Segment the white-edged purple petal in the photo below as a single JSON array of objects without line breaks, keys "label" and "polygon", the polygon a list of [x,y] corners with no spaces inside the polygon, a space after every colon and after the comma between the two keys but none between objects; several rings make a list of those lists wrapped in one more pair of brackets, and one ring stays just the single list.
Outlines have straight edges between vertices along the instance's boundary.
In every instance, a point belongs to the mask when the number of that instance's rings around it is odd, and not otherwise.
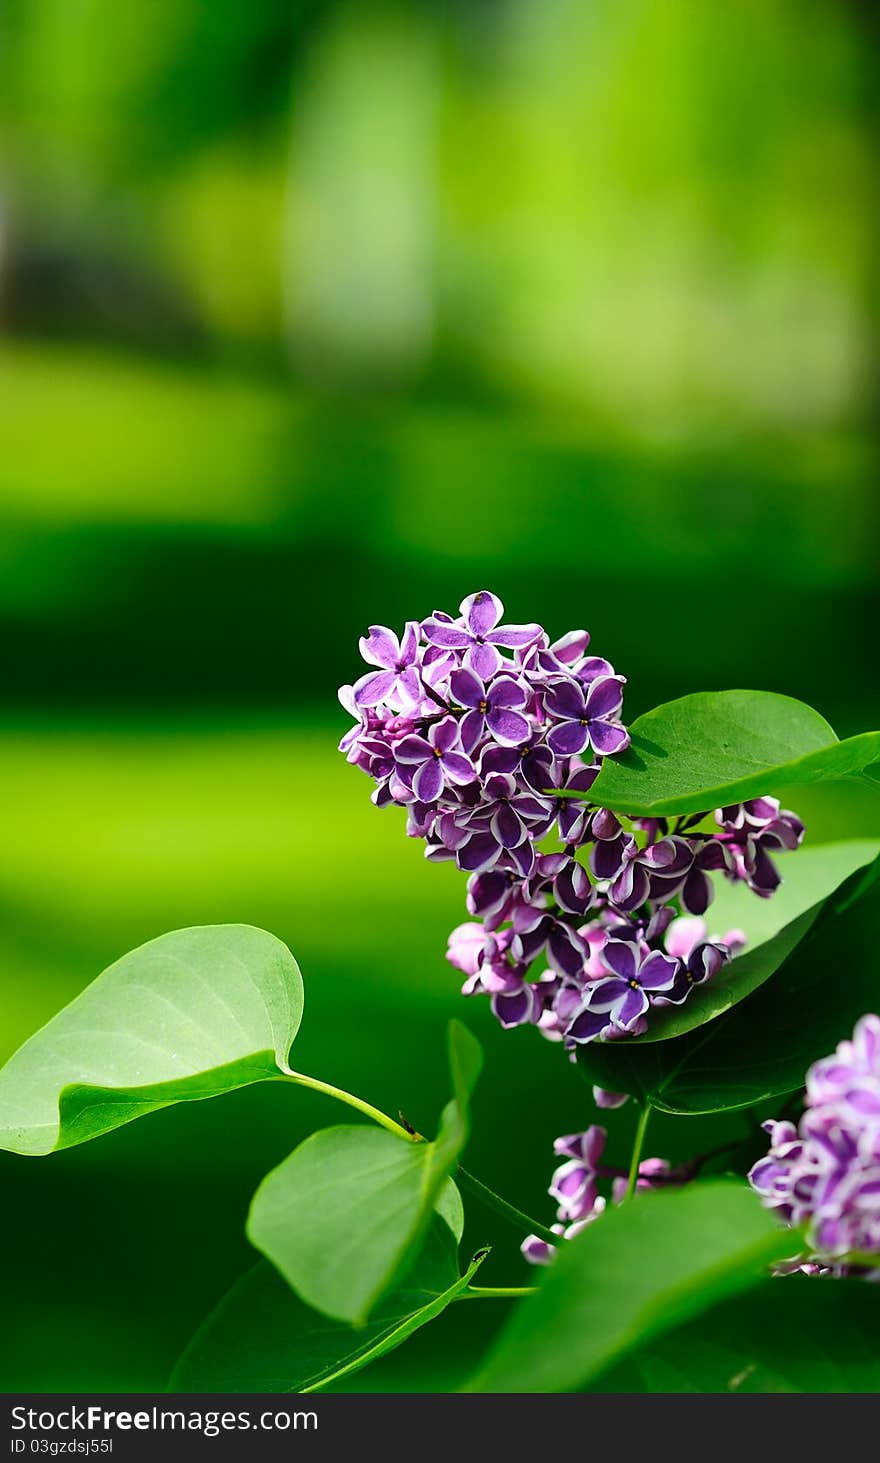
[{"label": "white-edged purple petal", "polygon": [[670,989],[674,983],[680,967],[679,961],[658,951],[652,953],[643,961],[638,974],[639,983],[648,991],[662,991]]},{"label": "white-edged purple petal", "polygon": [[421,630],[424,636],[430,644],[445,650],[463,650],[471,644],[472,638],[466,629],[457,625],[432,617],[422,622]]},{"label": "white-edged purple petal", "polygon": [[456,701],[463,706],[474,709],[486,708],[488,704],[487,692],[483,682],[473,671],[464,667],[460,667],[452,671],[449,679],[451,692]]},{"label": "white-edged purple petal", "polygon": [[420,763],[433,758],[433,750],[429,742],[424,738],[416,734],[411,734],[402,738],[394,747],[394,754],[397,761],[403,763]]},{"label": "white-edged purple petal", "polygon": [[443,771],[447,778],[454,783],[461,785],[465,785],[472,781],[475,775],[473,766],[469,759],[457,752],[445,752],[440,760]]},{"label": "white-edged purple petal", "polygon": [[413,781],[413,791],[418,801],[426,803],[435,803],[439,797],[443,786],[443,773],[438,759],[432,755],[430,759],[421,764],[415,774]]},{"label": "white-edged purple petal", "polygon": [[639,951],[637,946],[631,943],[613,939],[609,939],[605,944],[603,950],[603,958],[606,964],[623,980],[629,982],[635,978],[639,967]]},{"label": "white-edged purple petal", "polygon": [[489,591],[479,591],[465,598],[460,605],[461,616],[474,637],[485,637],[499,622],[503,613],[503,605],[500,599]]},{"label": "white-edged purple petal", "polygon": [[442,753],[450,751],[457,744],[459,733],[458,722],[454,716],[447,716],[432,725],[428,733],[428,739],[432,747]]},{"label": "white-edged purple petal", "polygon": [[552,684],[544,693],[544,709],[552,716],[561,720],[578,720],[586,716],[584,690],[576,681],[566,679]]},{"label": "white-edged purple petal", "polygon": [[463,753],[469,757],[473,756],[484,733],[486,724],[484,714],[475,709],[466,713],[460,724],[460,742]]},{"label": "white-edged purple petal", "polygon": [[472,671],[484,681],[488,681],[501,668],[503,661],[499,651],[491,644],[479,642],[470,645],[464,657],[464,666]]},{"label": "white-edged purple petal", "polygon": [[625,728],[610,723],[596,720],[590,723],[589,732],[589,739],[596,752],[603,756],[612,756],[624,751],[630,742],[630,737]]},{"label": "white-edged purple petal", "polygon": [[508,649],[522,649],[533,643],[542,632],[539,626],[535,624],[523,625],[502,625],[486,634],[486,639],[494,645],[501,646]]},{"label": "white-edged purple petal", "polygon": [[514,809],[509,803],[501,803],[496,810],[491,821],[491,831],[494,836],[505,848],[510,849],[519,845],[527,836],[526,828]]},{"label": "white-edged purple petal", "polygon": [[509,676],[499,676],[487,690],[487,700],[490,708],[520,709],[524,707],[528,699],[528,695],[524,686],[518,681]]},{"label": "white-edged purple petal", "polygon": [[615,1023],[625,1030],[630,1030],[649,1008],[648,998],[640,988],[629,987],[614,1011],[613,1016]]},{"label": "white-edged purple petal", "polygon": [[621,685],[617,679],[612,677],[599,677],[591,683],[586,695],[586,703],[587,715],[592,719],[606,720],[617,715],[622,705],[623,694]]},{"label": "white-edged purple petal", "polygon": [[382,670],[364,675],[355,682],[353,688],[354,704],[359,708],[366,708],[378,706],[392,690],[397,679],[395,671]]},{"label": "white-edged purple petal", "polygon": [[489,729],[498,741],[508,745],[519,745],[528,740],[531,734],[531,726],[526,717],[517,711],[498,706],[490,706],[486,719]]},{"label": "white-edged purple petal", "polygon": [[555,755],[564,757],[581,754],[590,743],[590,728],[577,721],[573,720],[562,722],[551,730],[547,738],[547,744]]},{"label": "white-edged purple petal", "polygon": [[490,869],[497,863],[502,851],[501,847],[491,833],[481,833],[472,835],[457,851],[457,861],[460,868],[468,872],[479,872]]},{"label": "white-edged purple petal", "polygon": [[379,625],[371,625],[368,636],[359,638],[359,648],[362,658],[369,664],[397,672],[412,661],[412,655],[406,657],[402,655],[402,649],[397,636],[387,627]]}]

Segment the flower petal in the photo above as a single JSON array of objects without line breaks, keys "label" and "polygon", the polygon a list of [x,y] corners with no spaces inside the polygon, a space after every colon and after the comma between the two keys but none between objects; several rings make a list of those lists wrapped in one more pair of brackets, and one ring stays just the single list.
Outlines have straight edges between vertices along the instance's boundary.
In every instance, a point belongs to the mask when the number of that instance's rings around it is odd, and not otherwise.
[{"label": "flower petal", "polygon": [[531,727],[526,717],[517,711],[491,705],[486,718],[489,729],[498,741],[510,745],[517,745],[527,741],[531,734]]},{"label": "flower petal", "polygon": [[484,590],[474,593],[463,600],[460,606],[461,615],[473,636],[485,637],[498,623],[503,613],[503,605],[500,599],[489,591]]},{"label": "flower petal", "polygon": [[469,708],[478,708],[482,702],[487,701],[487,693],[482,680],[470,669],[459,667],[450,674],[450,689],[453,696],[458,703]]},{"label": "flower petal", "polygon": [[464,665],[486,681],[496,674],[503,664],[501,655],[493,645],[485,643],[474,643],[468,649],[464,658]]},{"label": "flower petal", "polygon": [[587,714],[592,718],[605,720],[616,715],[622,706],[623,692],[619,681],[613,677],[599,677],[591,683],[586,695]]},{"label": "flower petal", "polygon": [[590,728],[582,725],[577,721],[567,721],[559,724],[552,729],[547,738],[547,744],[555,755],[564,757],[581,754],[590,742]]},{"label": "flower petal", "polygon": [[378,706],[394,686],[397,677],[393,671],[384,670],[373,673],[369,673],[362,677],[354,684],[353,693],[355,705],[360,708]]},{"label": "flower petal", "polygon": [[462,785],[466,784],[474,780],[475,774],[473,766],[469,759],[457,752],[446,752],[440,760],[442,768],[446,776],[451,782]]},{"label": "flower petal", "polygon": [[535,624],[523,625],[502,625],[486,634],[486,639],[493,644],[502,646],[509,649],[521,649],[529,645],[541,635],[541,627]]},{"label": "flower petal", "polygon": [[603,756],[614,756],[629,747],[630,737],[625,728],[601,721],[591,721],[589,729],[589,739],[596,752]]},{"label": "flower petal", "polygon": [[603,958],[608,966],[624,981],[629,981],[635,978],[639,963],[639,954],[638,947],[632,943],[614,939],[609,939],[605,944],[603,950]]},{"label": "flower petal", "polygon": [[413,779],[413,791],[420,802],[431,803],[437,801],[443,786],[443,775],[438,758],[432,757],[420,765]]},{"label": "flower petal", "polygon": [[552,716],[562,720],[578,720],[585,715],[585,699],[582,687],[577,681],[567,679],[555,682],[545,691],[543,699],[545,710]]},{"label": "flower petal", "polygon": [[397,637],[389,628],[379,625],[371,625],[368,636],[360,638],[359,643],[360,654],[367,663],[390,670],[396,670],[400,662],[407,664],[412,658],[402,656],[400,643]]}]

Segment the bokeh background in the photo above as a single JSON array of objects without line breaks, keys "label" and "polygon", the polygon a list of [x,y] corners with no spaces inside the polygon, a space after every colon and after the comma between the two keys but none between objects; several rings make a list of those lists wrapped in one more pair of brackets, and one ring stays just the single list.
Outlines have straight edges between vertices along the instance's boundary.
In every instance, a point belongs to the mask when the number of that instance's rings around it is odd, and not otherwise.
[{"label": "bokeh background", "polygon": [[[814,703],[843,735],[878,724],[877,434],[876,6],[856,0],[387,0],[7,0],[2,21],[0,124],[0,769],[0,1059],[125,949],[176,925],[240,919],[270,928],[294,948],[308,986],[297,1064],[429,1127],[446,1096],[443,1023],[463,1013],[488,1050],[469,1165],[545,1220],[552,1137],[590,1121],[589,1089],[536,1032],[501,1033],[479,1001],[463,1007],[443,947],[461,913],[464,881],[450,867],[427,866],[396,815],[371,808],[368,784],[334,750],[345,724],[334,690],[357,673],[356,639],[369,622],[401,623],[491,586],[515,619],[591,628],[596,649],[628,675],[627,717],[686,691],[743,685],[786,691]],[[241,1226],[257,1180],[315,1125],[341,1120],[338,1108],[301,1092],[254,1089],[216,1102],[172,1109],[85,1147],[39,1161],[2,1156],[2,1389],[158,1389],[198,1321],[250,1260]],[[501,1305],[458,1308],[353,1385],[426,1390],[450,1388],[505,1310]],[[879,831],[880,791],[841,784],[796,795],[814,840]],[[492,1241],[495,1283],[521,1281],[516,1234],[475,1213],[466,1241]],[[657,1122],[650,1150],[681,1156],[700,1146],[703,1122]],[[631,1118],[611,1114],[612,1143],[624,1157]]]}]

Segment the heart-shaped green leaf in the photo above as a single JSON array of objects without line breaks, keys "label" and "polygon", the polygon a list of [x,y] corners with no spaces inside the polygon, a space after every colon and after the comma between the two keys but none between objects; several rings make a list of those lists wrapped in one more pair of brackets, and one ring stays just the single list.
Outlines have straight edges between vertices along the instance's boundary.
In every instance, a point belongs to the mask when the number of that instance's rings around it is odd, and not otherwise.
[{"label": "heart-shaped green leaf", "polygon": [[[803,849],[779,859],[784,882],[771,900],[758,900],[745,885],[723,884],[709,914],[712,929],[722,933],[730,927],[743,927],[750,937],[746,951],[724,967],[711,981],[693,990],[684,1005],[655,1008],[648,1031],[641,1037],[624,1040],[626,1045],[665,1041],[684,1034],[723,1014],[757,989],[775,973],[809,931],[827,902],[854,872],[875,860],[880,849],[877,841],[862,840]],[[775,926],[775,932],[769,937],[761,931]]]},{"label": "heart-shaped green leaf", "polygon": [[466,1288],[484,1256],[479,1256],[461,1276],[456,1249],[461,1235],[459,1198],[451,1180],[442,1196],[444,1209],[457,1208],[460,1221],[452,1228],[437,1212],[429,1227],[426,1240],[405,1281],[381,1301],[373,1318],[360,1329],[328,1318],[302,1303],[271,1264],[262,1260],[235,1284],[198,1330],[175,1368],[168,1390],[183,1392],[311,1392],[363,1367],[400,1344],[438,1314]]},{"label": "heart-shaped green leaf", "polygon": [[831,726],[812,708],[792,698],[768,692],[738,690],[692,694],[662,705],[639,717],[630,727],[631,747],[619,757],[607,758],[590,794],[594,804],[637,817],[702,811],[772,793],[776,788],[860,774],[880,759],[880,732],[868,732],[839,742]]},{"label": "heart-shaped green leaf", "polygon": [[801,1087],[808,1065],[832,1050],[836,1042],[848,1036],[861,1015],[878,1009],[878,984],[873,953],[880,930],[880,858],[854,873],[824,905],[803,939],[788,954],[771,978],[745,1001],[705,1025],[672,1040],[657,1042],[592,1043],[578,1050],[579,1065],[591,1082],[618,1091],[625,1091],[670,1113],[695,1114],[745,1107]]},{"label": "heart-shaped green leaf", "polygon": [[248,1222],[248,1238],[275,1266],[306,1304],[345,1323],[363,1325],[379,1300],[412,1263],[424,1236],[433,1208],[468,1137],[468,1102],[482,1062],[477,1042],[458,1022],[452,1022],[449,1034],[450,1065],[455,1096],[444,1110],[435,1142],[407,1141],[383,1129],[361,1126],[337,1126],[312,1134],[263,1180],[253,1199]]},{"label": "heart-shaped green leaf", "polygon": [[485,1365],[468,1386],[467,1391],[547,1393],[576,1391],[587,1386],[598,1374],[634,1348],[713,1305],[717,1300],[758,1283],[768,1264],[790,1252],[793,1239],[761,1205],[744,1183],[721,1180],[696,1183],[681,1190],[646,1194],[610,1210],[575,1239],[563,1245],[535,1293],[519,1304],[502,1332]]},{"label": "heart-shaped green leaf", "polygon": [[728,1299],[703,1315],[628,1356],[624,1362],[598,1378],[594,1390],[599,1393],[876,1393],[880,1388],[880,1352],[876,1343],[880,1321],[880,1294],[876,1286],[858,1280],[824,1279],[795,1276],[764,1282],[744,1296]]},{"label": "heart-shaped green leaf", "polygon": [[153,940],[117,960],[12,1056],[0,1073],[0,1147],[22,1154],[41,1155],[91,1139],[146,1113],[179,1102],[213,1096],[288,1071],[287,1058],[302,1016],[303,990],[299,967],[284,944],[264,931],[245,925],[219,925],[178,930]]}]

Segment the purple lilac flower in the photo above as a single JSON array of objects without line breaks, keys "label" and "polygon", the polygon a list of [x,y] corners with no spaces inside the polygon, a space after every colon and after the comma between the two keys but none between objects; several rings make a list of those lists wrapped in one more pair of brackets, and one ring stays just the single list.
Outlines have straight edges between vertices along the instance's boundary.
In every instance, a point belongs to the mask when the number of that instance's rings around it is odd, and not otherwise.
[{"label": "purple lilac flower", "polygon": [[529,720],[522,712],[528,701],[527,692],[522,684],[509,675],[498,676],[488,685],[471,669],[462,666],[452,671],[449,680],[451,694],[458,703],[467,710],[461,724],[462,745],[469,755],[473,753],[484,736],[488,734],[503,745],[516,746],[527,742],[531,732]]},{"label": "purple lilac flower", "polygon": [[362,637],[359,644],[363,660],[381,669],[364,675],[353,687],[355,705],[360,708],[373,708],[383,702],[400,710],[418,704],[420,697],[419,679],[416,667],[419,633],[417,622],[408,622],[401,640],[385,626],[371,626],[367,637]]},{"label": "purple lilac flower", "polygon": [[781,809],[777,799],[765,797],[716,810],[715,818],[722,831],[718,841],[726,848],[734,864],[734,876],[746,882],[755,893],[762,897],[770,897],[779,885],[780,875],[770,853],[798,848],[803,839],[804,827],[800,819],[790,811]]},{"label": "purple lilac flower", "polygon": [[498,647],[521,650],[541,635],[540,627],[536,625],[498,625],[503,613],[503,605],[499,598],[488,591],[481,591],[467,597],[460,605],[460,620],[452,621],[437,612],[422,623],[422,632],[431,645],[446,650],[464,652],[464,665],[481,678],[490,678],[499,670],[503,662]]},{"label": "purple lilac flower", "polygon": [[568,757],[581,754],[590,747],[600,755],[614,755],[623,751],[629,744],[629,734],[616,720],[622,705],[622,677],[602,677],[593,681],[586,690],[576,679],[552,681],[544,696],[544,709],[556,723],[547,738],[547,744],[554,755]]},{"label": "purple lilac flower", "polygon": [[788,1121],[771,1121],[763,1124],[770,1137],[770,1152],[750,1170],[749,1180],[768,1208],[775,1209],[784,1222],[793,1226],[806,1225],[807,1242],[814,1253],[806,1262],[828,1265],[847,1256],[880,1255],[880,1017],[871,1013],[859,1020],[851,1040],[841,1041],[833,1055],[814,1064],[806,1075],[806,1107],[798,1125]]},{"label": "purple lilac flower", "polygon": [[[339,743],[346,758],[371,778],[375,806],[405,808],[407,835],[423,840],[428,860],[455,862],[468,876],[467,907],[472,919],[450,937],[449,958],[465,975],[465,993],[486,995],[503,1026],[531,1024],[573,1053],[579,1042],[643,1032],[654,1006],[685,1000],[742,948],[738,932],[708,938],[704,929],[684,948],[681,920],[703,914],[711,899],[713,873],[744,881],[759,895],[771,894],[779,878],[771,855],[801,842],[802,824],[768,797],[716,810],[716,832],[705,832],[706,813],[671,819],[624,819],[590,801],[604,760],[629,744],[621,719],[624,678],[602,655],[588,654],[589,634],[578,629],[553,640],[538,624],[504,625],[502,602],[485,589],[462,600],[458,617],[439,610],[423,621],[408,620],[400,636],[385,626],[372,626],[359,644],[368,672],[339,693],[354,723]],[[638,952],[637,965],[620,952],[625,947]]]},{"label": "purple lilac flower", "polygon": [[[623,1201],[628,1185],[626,1174],[602,1163],[608,1134],[602,1126],[592,1125],[584,1132],[562,1136],[554,1141],[554,1153],[567,1160],[554,1171],[548,1192],[557,1204],[557,1223],[552,1225],[552,1231],[562,1239],[571,1239],[605,1212],[608,1200],[599,1190],[600,1183],[610,1184],[612,1201],[617,1204]],[[667,1161],[659,1158],[648,1158],[639,1164],[636,1188],[641,1191],[679,1181]],[[531,1264],[547,1265],[555,1258],[557,1246],[530,1234],[521,1245],[521,1252]]]},{"label": "purple lilac flower", "polygon": [[680,961],[658,951],[646,951],[637,944],[613,939],[607,941],[602,952],[603,960],[611,969],[613,974],[594,983],[587,989],[583,1005],[572,1021],[566,1033],[567,1038],[574,1043],[590,1042],[611,1026],[631,1034],[649,1009],[651,994],[664,994],[673,988],[680,969]]},{"label": "purple lilac flower", "polygon": [[420,803],[436,803],[445,784],[464,784],[473,781],[475,775],[472,762],[457,749],[459,742],[459,725],[450,715],[428,727],[426,736],[410,734],[402,738],[392,750],[399,775],[408,783],[410,778],[414,796]]}]

